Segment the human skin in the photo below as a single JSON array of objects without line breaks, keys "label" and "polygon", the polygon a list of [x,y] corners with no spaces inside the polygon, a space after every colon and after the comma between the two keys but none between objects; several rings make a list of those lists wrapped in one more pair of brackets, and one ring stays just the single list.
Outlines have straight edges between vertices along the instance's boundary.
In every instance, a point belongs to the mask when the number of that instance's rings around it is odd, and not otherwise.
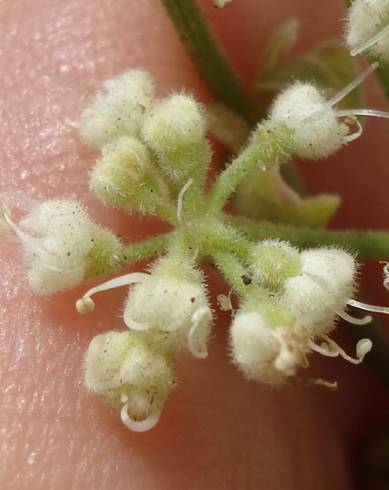
[{"label": "human skin", "polygon": [[[340,387],[337,393],[297,385],[278,389],[245,382],[229,361],[226,349],[228,314],[220,315],[207,361],[185,359],[179,362],[179,382],[156,429],[144,434],[130,433],[102,401],[86,392],[82,382],[82,359],[88,343],[97,333],[121,327],[120,311],[126,290],[106,293],[98,298],[95,312],[83,318],[75,313],[74,302],[93,281],[69,293],[38,299],[29,290],[18,245],[1,242],[0,382],[2,391],[0,417],[0,487],[4,490],[94,489],[99,490],[184,489],[352,489],[351,450],[369,428],[372,402],[379,417],[380,407],[387,401],[373,375],[364,367],[345,366],[340,360],[315,361],[311,375],[338,380]],[[85,147],[68,121],[75,120],[85,102],[81,92],[93,92],[104,79],[131,67],[146,68],[155,77],[160,94],[185,87],[205,102],[211,99],[157,0],[17,0],[0,3],[0,71],[3,77],[0,98],[2,121],[0,129],[1,147],[0,190],[19,190],[40,200],[61,196],[79,199],[87,204],[95,220],[110,226],[129,241],[138,240],[159,228],[154,220],[131,217],[105,208],[88,190],[88,175],[96,155]],[[387,124],[372,122],[363,138],[327,161],[301,165],[310,190],[340,192],[346,200],[334,224],[350,227],[388,227],[389,201],[386,188],[389,177],[385,149]],[[213,27],[247,84],[251,78],[269,32],[291,13],[302,18],[301,48],[341,32],[342,0],[327,0],[325,10],[310,0],[235,0],[222,11],[211,8],[209,0],[200,3],[209,13]],[[213,297],[227,290],[214,271],[208,268]],[[373,82],[369,102],[383,109],[386,105]],[[369,274],[378,285],[381,278]]]}]

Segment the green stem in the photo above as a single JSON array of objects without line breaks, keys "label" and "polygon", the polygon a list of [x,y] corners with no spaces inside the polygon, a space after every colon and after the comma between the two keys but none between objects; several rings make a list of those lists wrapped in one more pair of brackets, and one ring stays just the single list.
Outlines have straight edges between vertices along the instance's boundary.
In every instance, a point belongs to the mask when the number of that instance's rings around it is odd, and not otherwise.
[{"label": "green stem", "polygon": [[389,258],[389,232],[381,231],[336,231],[319,229],[315,229],[263,222],[257,222],[247,218],[235,217],[229,216],[226,221],[241,232],[245,233],[250,239],[257,241],[269,238],[274,238],[284,240],[302,248],[335,245],[356,251],[362,258],[369,259],[385,259]]},{"label": "green stem", "polygon": [[251,121],[252,117],[250,109],[250,102],[240,81],[227,60],[223,52],[209,28],[206,20],[200,9],[193,0],[161,0],[177,31],[183,43],[193,58],[201,74],[210,89],[218,100],[223,102],[247,120]]},{"label": "green stem", "polygon": [[251,172],[256,169],[260,172],[264,172],[274,166],[284,162],[289,159],[291,153],[290,134],[289,130],[285,127],[280,125],[274,126],[269,123],[264,126],[254,133],[248,146],[219,176],[215,182],[209,193],[209,206],[210,212],[216,213],[220,212],[241,181]]},{"label": "green stem", "polygon": [[172,233],[167,233],[165,234],[161,234],[137,243],[132,243],[125,246],[122,251],[121,266],[128,265],[143,260],[149,259],[149,258],[161,255],[167,248],[172,236]]},{"label": "green stem", "polygon": [[268,290],[261,288],[259,285],[249,281],[251,279],[247,270],[237,259],[229,254],[225,254],[220,252],[216,252],[212,254],[213,261],[228,282],[240,297],[240,306],[249,311],[258,311],[273,329],[282,326],[291,326],[295,323],[293,316],[279,304],[277,299],[270,294]]},{"label": "green stem", "polygon": [[256,289],[252,283],[246,280],[250,278],[248,269],[245,268],[241,262],[229,254],[217,251],[212,254],[213,261],[226,280],[240,297],[245,297],[253,293],[254,289]]}]

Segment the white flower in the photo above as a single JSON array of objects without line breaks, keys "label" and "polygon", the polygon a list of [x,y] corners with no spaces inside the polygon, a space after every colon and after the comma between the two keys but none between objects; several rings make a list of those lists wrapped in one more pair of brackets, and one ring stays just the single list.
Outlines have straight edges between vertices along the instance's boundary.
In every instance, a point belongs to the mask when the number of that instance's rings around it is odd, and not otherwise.
[{"label": "white flower", "polygon": [[346,28],[346,40],[351,50],[351,54],[355,55],[366,51],[373,55],[386,61],[389,60],[389,0],[354,0],[348,12]]},{"label": "white flower", "polygon": [[[321,91],[310,83],[297,82],[286,89],[276,98],[270,112],[270,122],[284,124],[292,132],[293,151],[302,158],[319,159],[327,157],[338,150],[341,146],[358,138],[362,133],[362,126],[356,121],[356,116],[367,116],[389,118],[389,114],[384,112],[371,109],[359,109],[339,110],[335,107],[342,99],[354,89],[373,71],[378,67],[378,63],[373,63],[368,69],[363,72],[354,80],[331,99],[327,99]],[[358,132],[350,134],[350,130],[343,118],[348,122],[351,118],[358,126]]]},{"label": "white flower", "polygon": [[85,358],[85,384],[89,390],[102,396],[109,401],[114,408],[120,411],[122,421],[129,429],[139,432],[150,430],[158,423],[162,409],[174,385],[175,374],[172,360],[166,355],[160,352],[156,346],[142,338],[136,333],[127,331],[123,332],[112,331],[96,336],[90,343]]},{"label": "white flower", "polygon": [[[16,225],[6,211],[4,211],[4,219],[13,231],[23,247],[30,285],[33,291],[38,294],[50,294],[73,287],[81,282],[86,276],[89,264],[87,259],[94,246],[102,239],[104,240],[111,239],[111,235],[105,230],[92,223],[84,207],[79,202],[64,200],[51,200],[33,206],[31,211]],[[113,247],[119,247],[118,241],[112,235]]]},{"label": "white flower", "polygon": [[212,314],[205,289],[202,284],[175,277],[171,277],[156,273],[152,273],[148,278],[130,290],[125,306],[123,317],[126,324],[130,329],[139,330],[151,330],[164,333],[163,337],[169,346],[176,350],[188,350],[196,357],[203,358],[207,356],[207,346],[212,324]]},{"label": "white flower", "polygon": [[281,384],[290,376],[294,375],[300,367],[307,367],[306,353],[308,349],[306,335],[296,335],[300,332],[289,327],[279,327],[274,329],[269,326],[259,312],[240,312],[234,318],[230,332],[230,342],[233,360],[245,376],[249,379],[273,385]]},{"label": "white flower", "polygon": [[296,154],[304,158],[315,159],[324,158],[338,150],[342,146],[345,135],[345,129],[338,118],[334,109],[329,103],[322,93],[314,86],[307,83],[297,82],[288,88],[278,96],[271,110],[270,117],[273,122],[280,122],[284,124],[293,131],[293,138]]},{"label": "white flower", "polygon": [[[132,273],[112,279],[87,291],[82,298],[77,301],[76,306],[79,313],[83,314],[93,310],[95,306],[91,296],[99,292],[118,287],[136,284],[130,289],[124,308],[123,318],[126,325],[132,330],[138,331],[144,338],[159,342],[165,350],[180,351],[187,350],[195,357],[202,359],[208,357],[207,346],[212,327],[213,317],[209,303],[206,290],[202,283],[200,272],[193,270],[189,274],[185,268],[192,265],[167,257],[155,263],[150,274],[146,273]],[[182,270],[177,269],[181,264]]]}]

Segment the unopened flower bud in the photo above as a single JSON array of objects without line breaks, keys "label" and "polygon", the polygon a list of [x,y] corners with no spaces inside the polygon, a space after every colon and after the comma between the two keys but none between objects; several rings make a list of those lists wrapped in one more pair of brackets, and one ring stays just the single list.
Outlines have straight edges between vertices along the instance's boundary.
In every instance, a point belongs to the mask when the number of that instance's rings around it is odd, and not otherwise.
[{"label": "unopened flower bud", "polygon": [[146,72],[135,70],[131,70],[104,82],[105,93],[97,93],[92,102],[82,113],[79,124],[80,133],[86,142],[92,146],[100,148],[107,143],[122,135],[138,135],[146,112],[150,109],[153,98],[153,84],[150,75]]},{"label": "unopened flower bud", "polygon": [[177,179],[187,178],[195,168],[203,168],[209,161],[211,155],[208,144],[205,138],[206,124],[202,108],[192,97],[182,94],[174,94],[155,104],[146,117],[142,132],[144,138],[147,143],[157,154],[165,172]]},{"label": "unopened flower bud", "polygon": [[299,251],[287,242],[272,240],[266,240],[257,244],[254,248],[251,257],[251,265],[250,269],[255,280],[259,282],[265,287],[272,289],[278,289],[287,278],[295,276],[300,272],[301,266]]},{"label": "unopened flower bud", "polygon": [[104,147],[101,158],[98,160],[91,177],[91,186],[94,191],[105,203],[115,207],[128,210],[139,209],[144,209],[152,212],[156,206],[156,201],[160,200],[158,185],[150,171],[150,156],[147,147],[138,140],[128,136],[122,136]]}]

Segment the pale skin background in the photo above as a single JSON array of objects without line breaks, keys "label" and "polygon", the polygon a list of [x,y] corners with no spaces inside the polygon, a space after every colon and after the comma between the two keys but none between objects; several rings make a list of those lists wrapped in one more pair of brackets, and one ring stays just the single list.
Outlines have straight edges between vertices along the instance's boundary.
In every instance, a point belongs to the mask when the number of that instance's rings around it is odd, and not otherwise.
[{"label": "pale skin background", "polygon": [[[0,418],[0,486],[3,490],[94,489],[289,489],[355,489],[350,470],[351,453],[356,443],[387,410],[387,401],[371,374],[365,368],[346,366],[339,360],[315,361],[312,373],[340,381],[340,389],[336,394],[315,388],[288,387],[279,391],[244,382],[225,355],[227,319],[219,320],[207,362],[187,360],[179,364],[179,383],[157,428],[148,434],[131,434],[99,399],[87,394],[82,384],[82,357],[89,340],[99,332],[121,327],[120,312],[125,290],[101,296],[94,314],[80,318],[74,311],[73,302],[85,288],[48,299],[35,299],[28,288],[18,247],[1,242],[0,377],[2,392]],[[148,68],[156,78],[160,92],[187,87],[204,100],[210,99],[157,0],[4,0],[0,2],[1,142],[0,190],[22,190],[36,198],[45,199],[60,195],[79,199],[89,205],[93,217],[134,241],[156,227],[154,221],[131,218],[105,209],[88,191],[87,176],[95,155],[84,147],[68,122],[76,118],[82,106],[81,90],[93,91],[103,79],[132,67]],[[385,148],[389,124],[372,122],[364,138],[329,161],[302,165],[310,190],[337,191],[345,196],[344,206],[334,223],[351,227],[389,227],[388,166]],[[315,2],[308,0],[236,0],[223,11],[215,10],[204,0],[214,28],[246,82],[251,78],[270,30],[292,13],[301,17],[303,23],[300,49],[341,31],[342,0]],[[381,108],[387,108],[373,81],[369,103]],[[370,273],[368,283],[380,289],[377,265]],[[214,296],[224,290],[211,271]],[[386,301],[383,292],[376,294],[376,300]]]}]

